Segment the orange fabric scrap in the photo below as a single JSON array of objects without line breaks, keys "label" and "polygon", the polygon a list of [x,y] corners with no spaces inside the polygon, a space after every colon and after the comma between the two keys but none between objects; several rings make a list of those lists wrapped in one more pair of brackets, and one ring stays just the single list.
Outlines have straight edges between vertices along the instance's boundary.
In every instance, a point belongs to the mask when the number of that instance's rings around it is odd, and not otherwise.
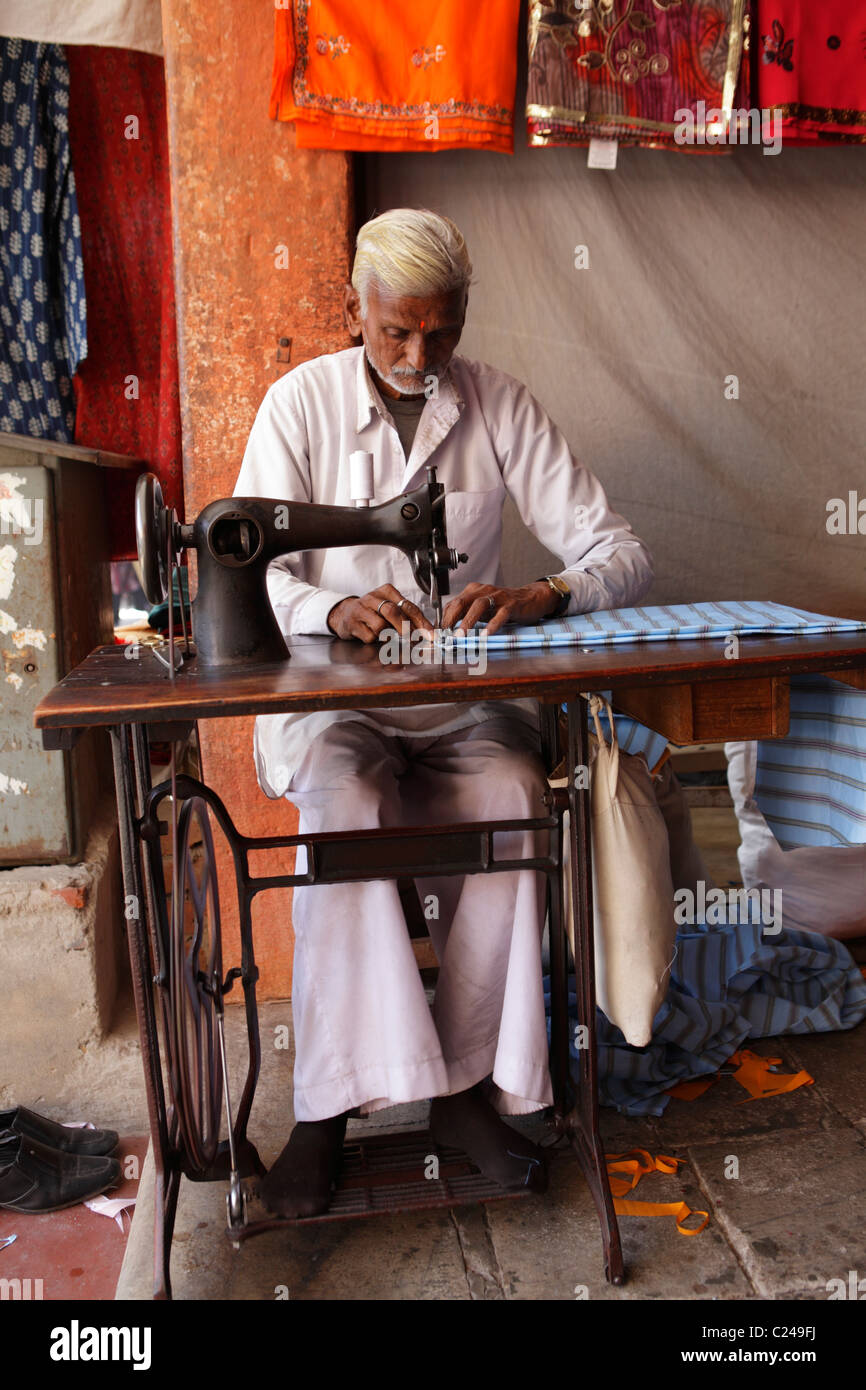
[{"label": "orange fabric scrap", "polygon": [[[729,1073],[749,1094],[748,1099],[736,1103],[743,1104],[751,1100],[765,1098],[792,1091],[802,1086],[814,1084],[814,1078],[805,1071],[789,1074],[773,1072],[771,1068],[782,1065],[782,1059],[766,1058],[744,1049],[736,1051],[725,1065],[735,1069]],[[692,1101],[704,1094],[723,1074],[719,1072],[711,1076],[679,1083],[670,1089],[666,1094],[684,1101]]]},{"label": "orange fabric scrap", "polygon": [[685,1101],[693,1101],[705,1093],[718,1079],[718,1073],[711,1076],[679,1083],[666,1093],[670,1096]]},{"label": "orange fabric scrap", "polygon": [[[729,1063],[737,1068],[733,1073],[733,1078],[745,1089],[749,1092],[749,1100],[760,1099],[792,1091],[804,1085],[814,1084],[814,1078],[804,1070],[794,1074],[772,1073],[770,1068],[782,1065],[782,1059],[766,1058],[747,1050],[743,1050],[734,1053]],[[747,1099],[738,1104],[748,1103]]]},{"label": "orange fabric scrap", "polygon": [[497,0],[493,19],[489,7],[468,5],[462,0],[313,0],[286,0],[275,12],[275,55],[269,113],[272,118],[295,122],[298,147],[346,150],[431,151],[466,147],[512,152],[520,0]]},{"label": "orange fabric scrap", "polygon": [[[655,1158],[646,1150],[637,1148],[622,1154],[606,1154],[606,1164],[615,1213],[619,1215],[652,1216],[672,1215],[675,1219],[678,1232],[685,1236],[694,1236],[704,1230],[709,1221],[709,1213],[691,1209],[684,1201],[664,1203],[625,1199],[625,1194],[633,1190],[645,1174],[652,1172],[675,1174],[683,1160],[667,1155],[659,1155]],[[684,1223],[691,1217],[704,1217],[703,1221],[697,1227],[687,1227]]]}]

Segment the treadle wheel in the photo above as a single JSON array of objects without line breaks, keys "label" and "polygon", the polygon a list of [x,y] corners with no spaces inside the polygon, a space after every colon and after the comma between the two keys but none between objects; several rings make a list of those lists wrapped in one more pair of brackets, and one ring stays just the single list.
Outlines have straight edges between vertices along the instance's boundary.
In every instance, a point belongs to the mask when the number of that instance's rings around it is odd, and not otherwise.
[{"label": "treadle wheel", "polygon": [[135,520],[137,551],[141,570],[141,584],[148,599],[154,606],[168,600],[170,579],[167,569],[167,533],[170,520],[170,514],[164,503],[162,489],[158,479],[153,473],[144,473],[137,481],[135,495]]},{"label": "treadle wheel", "polygon": [[[165,956],[168,966],[165,1026],[169,1083],[178,1130],[178,1142],[185,1156],[185,1171],[202,1175],[216,1160],[223,1113],[223,1081],[219,1045],[215,990],[222,982],[221,932],[216,863],[206,801],[196,797],[185,801],[178,816],[177,863],[173,879],[178,900],[172,902]],[[202,844],[198,846],[198,874],[191,839],[194,825],[200,826]]]}]

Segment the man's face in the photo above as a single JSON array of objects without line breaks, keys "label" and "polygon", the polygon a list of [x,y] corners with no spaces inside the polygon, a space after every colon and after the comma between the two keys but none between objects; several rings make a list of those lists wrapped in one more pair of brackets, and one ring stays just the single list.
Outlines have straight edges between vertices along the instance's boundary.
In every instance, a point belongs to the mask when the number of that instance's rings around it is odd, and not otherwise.
[{"label": "man's face", "polygon": [[459,342],[465,317],[467,295],[464,289],[418,298],[393,295],[373,283],[368,290],[366,317],[362,319],[360,313],[360,295],[348,286],[345,304],[347,325],[354,336],[362,335],[368,359],[378,378],[378,384],[385,395],[393,397],[423,395],[431,377],[441,379]]}]

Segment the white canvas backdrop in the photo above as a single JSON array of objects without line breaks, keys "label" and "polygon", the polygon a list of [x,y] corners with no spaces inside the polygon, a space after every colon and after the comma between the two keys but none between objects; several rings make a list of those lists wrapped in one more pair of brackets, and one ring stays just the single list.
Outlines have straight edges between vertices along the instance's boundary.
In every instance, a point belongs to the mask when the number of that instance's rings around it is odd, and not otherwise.
[{"label": "white canvas backdrop", "polygon": [[2,35],[55,44],[87,44],[135,49],[158,55],[163,52],[160,0],[36,0],[2,0],[0,7],[0,31]]},{"label": "white canvas backdrop", "polygon": [[[519,128],[515,156],[469,152],[364,156],[365,215],[402,205],[429,207],[452,216],[467,238],[476,273],[460,353],[497,365],[525,382],[564,431],[576,456],[600,476],[613,502],[652,548],[658,577],[648,602],[762,597],[850,617],[866,613],[866,535],[828,535],[827,500],[854,492],[866,500],[864,354],[866,305],[866,149],[785,149],[775,158],[749,147],[718,157],[638,149],[621,150],[616,171],[588,170],[586,149],[528,149]],[[542,574],[546,556],[522,525],[509,524],[507,570],[520,581]],[[725,399],[725,378],[738,377],[739,400]],[[574,269],[577,246],[588,248],[589,269]]]}]

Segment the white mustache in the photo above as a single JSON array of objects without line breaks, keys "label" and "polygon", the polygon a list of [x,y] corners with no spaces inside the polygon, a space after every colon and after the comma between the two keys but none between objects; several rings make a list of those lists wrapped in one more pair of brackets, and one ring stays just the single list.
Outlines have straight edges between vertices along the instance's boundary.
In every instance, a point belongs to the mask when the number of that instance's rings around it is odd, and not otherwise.
[{"label": "white mustache", "polygon": [[392,375],[401,379],[411,379],[424,383],[429,376],[434,376],[439,380],[444,374],[444,369],[431,367],[423,372],[417,372],[412,369],[404,369],[398,368],[392,369]]}]

